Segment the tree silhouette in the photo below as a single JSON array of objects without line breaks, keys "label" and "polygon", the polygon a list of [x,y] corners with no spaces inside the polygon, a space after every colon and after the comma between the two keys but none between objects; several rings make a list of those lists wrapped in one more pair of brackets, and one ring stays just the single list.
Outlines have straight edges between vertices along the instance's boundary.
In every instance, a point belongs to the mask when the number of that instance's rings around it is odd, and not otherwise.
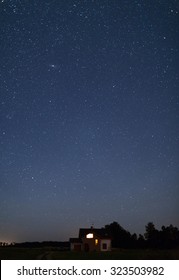
[{"label": "tree silhouette", "polygon": [[153,222],[149,222],[145,227],[146,229],[146,233],[144,235],[146,239],[147,240],[148,240],[152,239],[153,235],[156,230],[154,225]]},{"label": "tree silhouette", "polygon": [[161,231],[156,230],[154,224],[151,222],[149,222],[146,226],[146,232],[144,235],[146,239],[148,247],[157,248],[173,248],[178,246],[179,244],[179,233],[178,228],[171,225],[167,227],[163,226],[161,227]]},{"label": "tree silhouette", "polygon": [[145,245],[146,242],[143,235],[139,234],[139,235],[138,239],[137,244],[139,248],[145,248],[146,243]]},{"label": "tree silhouette", "polygon": [[148,246],[151,247],[159,247],[160,240],[159,235],[159,231],[155,229],[155,227],[153,223],[154,222],[150,222],[146,225],[145,229],[146,227],[146,233],[144,235],[146,239],[147,243]]},{"label": "tree silhouette", "polygon": [[173,226],[174,225],[171,225],[167,227],[163,226],[162,227],[162,232],[161,230],[160,235],[162,246],[162,247],[171,248],[178,246],[179,246],[179,232],[178,228]]},{"label": "tree silhouette", "polygon": [[157,230],[153,222],[149,222],[145,227],[146,230],[143,237],[140,233],[138,239],[136,233],[132,234],[128,231],[125,230],[120,224],[116,222],[112,222],[111,224],[105,226],[105,228],[108,232],[112,239],[112,247],[121,248],[159,248],[161,249],[166,248],[176,248],[179,244],[179,232],[178,228],[171,225],[166,227],[162,226],[161,230]]},{"label": "tree silhouette", "polygon": [[109,233],[112,238],[112,246],[117,248],[120,247],[127,248],[131,247],[131,234],[122,227],[116,222],[114,222],[109,225],[106,225],[105,228]]}]

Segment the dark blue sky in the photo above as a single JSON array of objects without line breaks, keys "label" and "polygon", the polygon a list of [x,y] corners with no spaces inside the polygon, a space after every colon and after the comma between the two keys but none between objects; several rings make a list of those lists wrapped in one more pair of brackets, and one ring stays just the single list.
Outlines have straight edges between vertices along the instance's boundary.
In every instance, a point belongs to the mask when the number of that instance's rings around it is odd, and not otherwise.
[{"label": "dark blue sky", "polygon": [[1,120],[0,133],[1,154],[0,169],[0,241],[65,240],[77,234],[79,227],[89,227],[92,223],[98,228],[115,221],[132,233],[144,233],[147,222],[152,221],[159,230],[162,225],[172,224],[179,227],[178,208],[179,194],[178,157],[179,153],[178,144],[178,73],[179,3],[174,0],[167,1],[153,0],[148,1],[132,0],[80,0],[0,0],[0,115]]}]

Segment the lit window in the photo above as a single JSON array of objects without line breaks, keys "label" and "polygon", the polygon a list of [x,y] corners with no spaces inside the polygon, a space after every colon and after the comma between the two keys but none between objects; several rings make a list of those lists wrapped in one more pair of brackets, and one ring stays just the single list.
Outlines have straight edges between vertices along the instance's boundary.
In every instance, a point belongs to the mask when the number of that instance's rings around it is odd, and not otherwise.
[{"label": "lit window", "polygon": [[98,245],[98,239],[95,239],[95,245]]},{"label": "lit window", "polygon": [[86,235],[86,238],[90,239],[93,238],[93,233],[90,233]]}]

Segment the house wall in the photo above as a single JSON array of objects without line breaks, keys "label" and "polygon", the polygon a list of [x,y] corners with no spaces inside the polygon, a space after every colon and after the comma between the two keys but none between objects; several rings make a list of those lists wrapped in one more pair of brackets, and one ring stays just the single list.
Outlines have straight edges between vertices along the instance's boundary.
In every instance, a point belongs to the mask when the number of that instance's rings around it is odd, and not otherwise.
[{"label": "house wall", "polygon": [[[87,239],[89,238],[84,238],[82,239],[83,245],[83,250],[85,251],[89,251],[87,250],[92,251],[100,251],[100,239],[94,236],[93,238]],[[95,240],[98,239],[98,244],[95,244]]]},{"label": "house wall", "polygon": [[[93,237],[95,238],[89,238],[91,239],[85,238],[83,238],[82,241],[83,245],[83,249],[82,250],[86,251],[90,250],[88,251],[111,251],[111,240],[109,239],[101,239],[96,236]],[[98,244],[95,244],[95,240],[97,239],[98,240]]]},{"label": "house wall", "polygon": [[103,251],[111,251],[111,240],[109,239],[102,239],[100,243],[100,250]]},{"label": "house wall", "polygon": [[71,243],[70,246],[71,251],[81,251],[82,249],[82,244],[76,243]]}]

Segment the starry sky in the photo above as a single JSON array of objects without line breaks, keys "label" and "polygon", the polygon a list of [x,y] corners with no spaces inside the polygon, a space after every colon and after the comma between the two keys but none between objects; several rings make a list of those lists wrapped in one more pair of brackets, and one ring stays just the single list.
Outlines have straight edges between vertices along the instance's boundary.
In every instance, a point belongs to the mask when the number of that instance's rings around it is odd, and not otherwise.
[{"label": "starry sky", "polygon": [[178,94],[179,2],[174,0],[53,0],[0,0],[0,7],[0,178],[0,241],[20,241],[67,240],[71,237],[77,236],[79,227],[101,227],[115,221],[132,233],[144,233],[146,224],[152,220],[158,230],[163,225],[179,226],[178,208],[179,194],[179,167]]}]

